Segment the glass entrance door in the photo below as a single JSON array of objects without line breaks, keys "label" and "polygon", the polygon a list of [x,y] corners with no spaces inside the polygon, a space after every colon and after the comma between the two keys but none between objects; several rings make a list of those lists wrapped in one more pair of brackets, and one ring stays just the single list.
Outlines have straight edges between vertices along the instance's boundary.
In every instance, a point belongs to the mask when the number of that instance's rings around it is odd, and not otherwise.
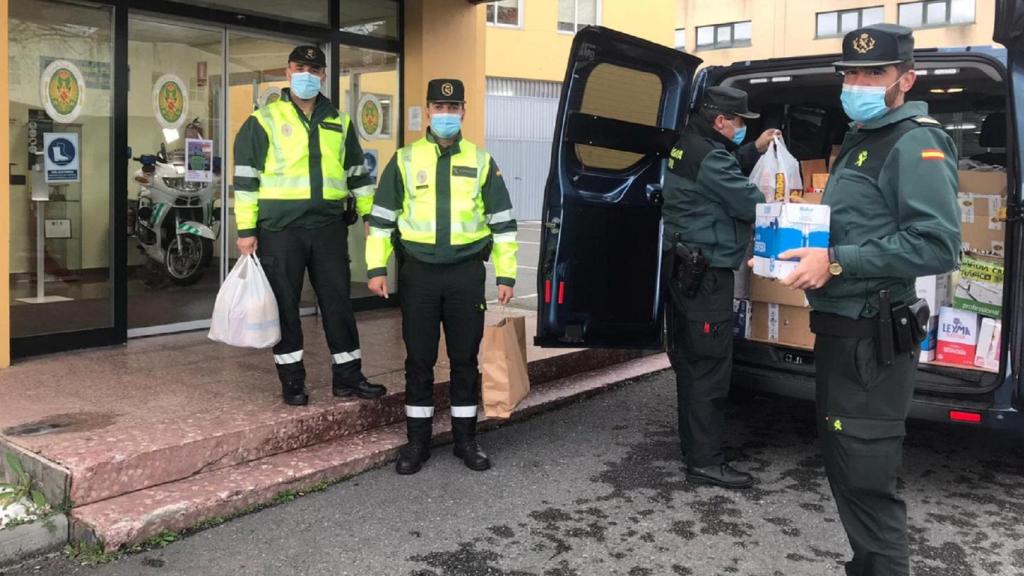
[{"label": "glass entrance door", "polygon": [[223,119],[224,28],[208,27],[132,14],[129,20],[128,49],[129,75],[128,110],[128,141],[133,157],[128,167],[129,242],[127,267],[129,336],[202,327],[209,320],[220,281],[222,249],[221,221],[225,186],[221,164],[224,156]]},{"label": "glass entrance door", "polygon": [[96,330],[114,330],[114,283],[112,219],[113,193],[112,165],[113,121],[113,8],[106,6],[45,0],[11,0],[9,7],[9,93],[1,96],[10,100],[10,230],[2,231],[9,243],[1,249],[10,250],[10,281],[12,351],[17,355],[37,350],[40,339],[56,340],[89,332],[93,341],[105,341],[110,335],[97,337]]}]

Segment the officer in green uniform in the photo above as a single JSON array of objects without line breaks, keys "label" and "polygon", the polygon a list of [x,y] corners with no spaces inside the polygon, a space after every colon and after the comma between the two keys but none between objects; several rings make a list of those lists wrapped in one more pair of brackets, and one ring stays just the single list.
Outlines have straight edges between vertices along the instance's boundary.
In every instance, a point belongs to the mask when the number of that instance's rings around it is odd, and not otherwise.
[{"label": "officer in green uniform", "polygon": [[816,334],[817,410],[827,476],[854,554],[845,573],[858,576],[906,575],[910,574],[906,506],[896,492],[905,427],[914,387],[920,334],[902,345],[898,327],[909,303],[920,307],[915,291],[915,277],[949,272],[956,266],[960,245],[957,156],[953,143],[937,121],[929,117],[926,103],[904,100],[915,81],[912,30],[887,23],[851,31],[843,40],[843,60],[834,63],[843,76],[841,104],[852,122],[832,170],[822,203],[831,206],[830,249],[797,249],[779,256],[800,259],[800,266],[782,282],[794,288],[805,289],[812,308],[811,327]]},{"label": "officer in green uniform", "polygon": [[369,213],[374,188],[364,163],[363,153],[348,115],[340,112],[319,91],[326,72],[326,56],[317,46],[298,46],[290,53],[286,75],[291,87],[282,89],[281,98],[258,109],[245,121],[236,138],[234,152],[234,209],[238,233],[237,247],[244,256],[257,251],[277,301],[282,335],[273,352],[285,404],[302,406],[308,402],[303,359],[303,334],[298,308],[307,269],[315,292],[332,361],[333,395],[344,397],[377,398],[385,394],[385,387],[368,382],[362,372],[358,332],[350,299],[350,280],[347,227],[356,215]]},{"label": "officer in green uniform", "polygon": [[732,488],[745,488],[753,484],[752,476],[735,469],[726,462],[721,447],[724,408],[731,377],[733,341],[733,309],[734,271],[742,264],[751,234],[757,203],[765,201],[762,193],[747,179],[733,153],[746,135],[744,120],[759,117],[747,109],[747,94],[732,87],[709,87],[699,110],[691,119],[671,151],[664,180],[663,220],[667,247],[665,280],[670,302],[668,320],[670,345],[669,357],[677,378],[678,427],[689,480]]},{"label": "officer in green uniform", "polygon": [[406,353],[406,415],[408,443],[401,450],[395,467],[399,474],[415,474],[429,457],[434,409],[433,388],[441,325],[445,331],[445,341],[451,368],[451,418],[455,454],[469,469],[480,471],[490,468],[490,460],[475,440],[480,388],[477,357],[484,329],[486,260],[493,255],[499,302],[505,305],[512,297],[516,274],[517,228],[508,191],[496,164],[489,154],[461,136],[461,124],[465,114],[464,85],[457,79],[438,79],[428,82],[427,98],[430,127],[425,137],[397,151],[383,171],[370,214],[366,253],[370,291],[388,298],[386,266],[392,250],[396,251]]}]

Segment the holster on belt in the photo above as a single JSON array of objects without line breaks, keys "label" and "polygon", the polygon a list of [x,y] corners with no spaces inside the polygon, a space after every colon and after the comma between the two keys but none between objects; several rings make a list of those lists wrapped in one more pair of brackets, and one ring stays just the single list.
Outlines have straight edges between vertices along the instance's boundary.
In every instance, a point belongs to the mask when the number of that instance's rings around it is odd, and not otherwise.
[{"label": "holster on belt", "polygon": [[834,314],[817,312],[811,312],[811,330],[816,334],[839,337],[858,338],[874,338],[877,348],[878,363],[883,366],[889,366],[893,364],[896,354],[912,353],[918,345],[925,338],[930,311],[926,301],[919,299],[909,304],[898,303],[892,304],[889,290],[884,290],[879,293],[879,313],[877,317],[853,319]]},{"label": "holster on belt", "polygon": [[700,248],[692,250],[677,239],[673,245],[672,250],[673,259],[672,272],[670,280],[674,288],[688,298],[693,298],[697,293],[709,268],[708,263]]}]

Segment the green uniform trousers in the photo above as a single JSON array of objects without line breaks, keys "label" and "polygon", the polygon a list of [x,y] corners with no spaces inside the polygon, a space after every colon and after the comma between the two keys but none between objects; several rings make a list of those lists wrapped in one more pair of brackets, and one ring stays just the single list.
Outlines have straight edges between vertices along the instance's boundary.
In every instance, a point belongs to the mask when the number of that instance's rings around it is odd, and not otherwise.
[{"label": "green uniform trousers", "polygon": [[851,576],[907,576],[910,572],[906,504],[897,494],[897,478],[902,459],[902,447],[918,361],[917,347],[910,353],[897,353],[892,366],[879,366],[875,338],[838,337],[818,334],[815,345],[817,422],[822,444],[827,477],[854,555],[845,572]]}]

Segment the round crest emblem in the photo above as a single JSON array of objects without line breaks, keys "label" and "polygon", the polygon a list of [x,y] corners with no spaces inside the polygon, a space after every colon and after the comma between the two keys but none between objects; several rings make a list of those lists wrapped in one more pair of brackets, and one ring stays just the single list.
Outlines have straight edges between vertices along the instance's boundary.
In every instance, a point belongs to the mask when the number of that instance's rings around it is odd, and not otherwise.
[{"label": "round crest emblem", "polygon": [[291,124],[282,124],[281,130],[282,134],[286,137],[291,137],[293,133],[293,128]]},{"label": "round crest emblem", "polygon": [[852,41],[852,46],[858,53],[863,54],[867,53],[875,47],[875,41],[869,34],[865,32]]},{"label": "round crest emblem", "polygon": [[48,115],[54,120],[60,123],[69,123],[74,121],[79,115],[83,108],[86,85],[82,74],[76,65],[66,60],[55,60],[47,66],[42,75],[41,88],[41,99]]},{"label": "round crest emblem", "polygon": [[280,99],[281,95],[281,87],[270,86],[261,93],[258,99],[259,106],[261,108]]},{"label": "round crest emblem", "polygon": [[416,174],[417,183],[420,185],[426,184],[428,179],[427,171],[421,170]]},{"label": "round crest emblem", "polygon": [[179,77],[172,74],[165,74],[158,79],[154,85],[153,92],[153,102],[154,114],[159,124],[166,129],[175,129],[180,127],[186,120],[189,102],[187,84]]},{"label": "round crest emblem", "polygon": [[454,93],[454,88],[453,84],[449,82],[444,82],[441,87],[441,91],[444,96],[452,96]]},{"label": "round crest emblem", "polygon": [[383,108],[378,98],[371,94],[364,94],[360,99],[357,110],[356,126],[361,137],[366,140],[378,137],[382,134],[384,116],[383,115]]}]

